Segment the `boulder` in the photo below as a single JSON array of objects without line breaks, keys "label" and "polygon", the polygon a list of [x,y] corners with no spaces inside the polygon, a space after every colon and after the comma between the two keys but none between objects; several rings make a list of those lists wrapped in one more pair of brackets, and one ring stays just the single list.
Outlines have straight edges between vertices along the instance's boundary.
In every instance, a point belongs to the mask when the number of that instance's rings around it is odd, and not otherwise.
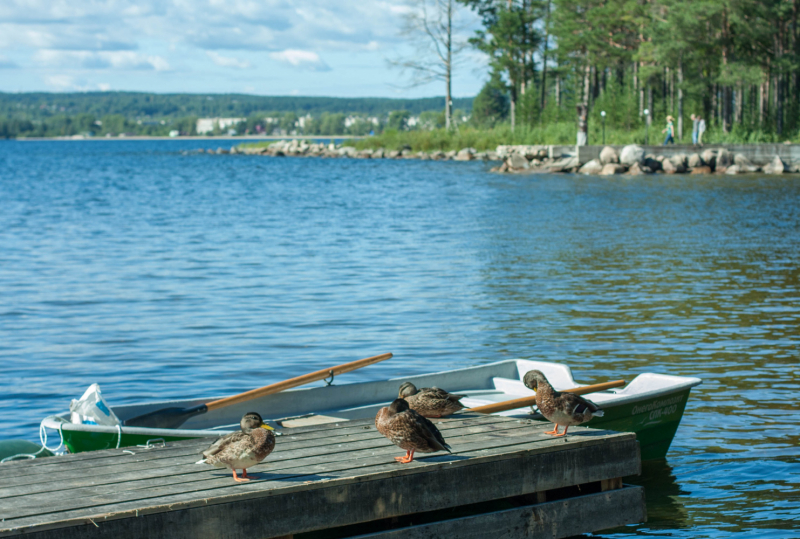
[{"label": "boulder", "polygon": [[722,148],[717,151],[716,159],[715,168],[726,168],[734,164],[733,156],[726,148]]},{"label": "boulder", "polygon": [[698,153],[694,153],[689,155],[687,159],[687,164],[688,168],[693,169],[698,167],[703,166],[703,161],[701,157]]},{"label": "boulder", "polygon": [[645,153],[644,149],[637,145],[628,145],[623,148],[618,161],[623,165],[631,166],[634,163],[644,164]]},{"label": "boulder", "polygon": [[603,167],[599,175],[603,176],[610,175],[623,174],[628,169],[624,165],[611,163],[603,166]]},{"label": "boulder", "polygon": [[710,149],[704,150],[701,155],[701,158],[704,164],[709,167],[713,170],[716,165],[716,155],[714,151]]},{"label": "boulder", "polygon": [[747,157],[740,153],[734,154],[733,160],[734,164],[738,167],[738,172],[757,172],[759,169],[759,167],[752,163]]},{"label": "boulder", "polygon": [[396,150],[392,150],[388,152],[387,157],[390,158],[396,158],[400,157],[400,151]]},{"label": "boulder", "polygon": [[416,154],[416,157],[421,160],[431,160],[431,158],[429,154],[423,151],[421,151]]},{"label": "boulder", "polygon": [[670,159],[664,159],[662,163],[662,169],[665,173],[669,174],[673,174],[677,173],[677,169],[674,164]]},{"label": "boulder", "polygon": [[619,163],[619,157],[615,149],[609,146],[605,146],[600,153],[599,162],[604,165],[611,163]]},{"label": "boulder", "polygon": [[594,159],[582,165],[578,171],[581,174],[590,174],[595,175],[600,173],[603,169],[603,165],[600,160]]},{"label": "boulder", "polygon": [[385,157],[385,151],[383,148],[379,148],[372,153],[372,158],[375,159],[381,159]]},{"label": "boulder", "polygon": [[431,159],[435,160],[439,160],[444,159],[445,155],[444,151],[438,150],[440,151],[435,151],[430,154]]},{"label": "boulder", "polygon": [[685,154],[677,154],[672,156],[668,159],[674,166],[676,173],[685,173],[687,169],[687,159]]},{"label": "boulder", "polygon": [[740,165],[733,164],[725,169],[725,174],[731,175],[735,175],[739,173],[740,173],[739,166]]},{"label": "boulder", "polygon": [[444,153],[444,159],[454,159],[457,154],[458,153],[454,150],[451,150]]},{"label": "boulder", "polygon": [[528,169],[530,165],[527,159],[523,156],[519,154],[513,153],[506,161],[509,167],[513,169]]},{"label": "boulder", "polygon": [[556,161],[546,166],[549,172],[571,172],[578,169],[580,165],[577,155],[576,157],[566,157]]},{"label": "boulder", "polygon": [[696,167],[692,169],[691,170],[690,174],[711,174],[712,172],[712,168],[706,165],[702,166]]},{"label": "boulder", "polygon": [[779,156],[775,156],[773,160],[767,165],[763,167],[763,172],[770,174],[782,174],[786,171],[786,167],[782,160],[781,160]]},{"label": "boulder", "polygon": [[648,167],[643,165],[639,165],[638,163],[633,163],[628,170],[627,174],[632,175],[636,175],[647,174],[652,173],[652,169]]},{"label": "boulder", "polygon": [[501,159],[500,155],[495,152],[491,151],[486,151],[486,156],[487,160],[492,161],[500,161]]},{"label": "boulder", "polygon": [[650,169],[650,171],[655,172],[663,170],[662,161],[661,161],[654,157],[646,157],[645,162],[643,166]]},{"label": "boulder", "polygon": [[470,148],[465,148],[457,152],[454,160],[461,161],[469,161],[473,159],[474,151]]}]

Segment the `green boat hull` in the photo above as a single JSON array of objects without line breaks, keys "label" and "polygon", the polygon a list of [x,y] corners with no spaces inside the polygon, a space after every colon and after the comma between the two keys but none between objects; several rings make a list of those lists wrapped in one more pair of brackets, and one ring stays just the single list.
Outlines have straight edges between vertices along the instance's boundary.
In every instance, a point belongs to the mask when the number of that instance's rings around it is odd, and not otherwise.
[{"label": "green boat hull", "polygon": [[168,442],[190,439],[186,437],[174,437],[162,436],[155,438],[151,435],[144,435],[123,433],[120,441],[117,432],[111,433],[76,431],[65,429],[62,432],[64,445],[70,453],[76,453],[106,449],[141,446],[152,445],[161,441]]},{"label": "green boat hull", "polygon": [[604,408],[604,416],[592,419],[586,426],[599,429],[603,429],[621,432],[635,432],[639,442],[642,460],[661,459],[665,458],[682,418],[689,395],[690,389],[685,390],[633,403]]}]

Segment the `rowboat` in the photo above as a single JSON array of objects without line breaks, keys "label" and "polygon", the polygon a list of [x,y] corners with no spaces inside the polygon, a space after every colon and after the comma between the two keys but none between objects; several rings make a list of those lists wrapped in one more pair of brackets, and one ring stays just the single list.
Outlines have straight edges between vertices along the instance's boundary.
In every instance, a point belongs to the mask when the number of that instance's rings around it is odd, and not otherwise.
[{"label": "rowboat", "polygon": [[[534,369],[542,371],[557,390],[581,387],[574,381],[570,367],[561,364],[526,360],[506,360],[467,368],[379,381],[297,388],[269,395],[192,417],[178,429],[153,428],[72,423],[68,412],[47,417],[42,421],[40,432],[56,429],[61,442],[71,453],[133,446],[148,447],[177,440],[223,435],[238,429],[239,419],[248,411],[258,411],[278,432],[289,433],[292,428],[374,417],[378,410],[396,398],[400,383],[409,381],[420,387],[442,387],[453,393],[467,395],[461,402],[469,408],[535,395],[521,383],[525,373]],[[624,387],[592,393],[588,398],[604,408],[604,417],[596,417],[585,425],[594,428],[636,433],[643,459],[656,459],[665,457],[681,421],[691,388],[701,383],[699,378],[643,372]],[[112,406],[113,412],[122,421],[168,407],[191,407],[216,399],[204,398]],[[499,412],[506,416],[544,420],[534,409],[527,407]]]}]

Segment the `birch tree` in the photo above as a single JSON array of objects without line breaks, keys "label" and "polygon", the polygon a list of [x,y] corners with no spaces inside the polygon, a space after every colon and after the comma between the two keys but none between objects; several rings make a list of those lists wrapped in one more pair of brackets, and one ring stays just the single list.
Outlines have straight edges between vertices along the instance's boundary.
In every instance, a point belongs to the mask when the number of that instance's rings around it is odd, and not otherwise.
[{"label": "birch tree", "polygon": [[422,86],[433,81],[442,81],[445,85],[445,127],[449,130],[452,125],[452,79],[454,66],[457,62],[459,53],[466,47],[466,41],[457,37],[459,32],[464,26],[455,0],[408,0],[406,13],[404,14],[401,34],[412,46],[415,52],[411,58],[389,60],[391,65],[397,67],[411,75],[410,87]]}]

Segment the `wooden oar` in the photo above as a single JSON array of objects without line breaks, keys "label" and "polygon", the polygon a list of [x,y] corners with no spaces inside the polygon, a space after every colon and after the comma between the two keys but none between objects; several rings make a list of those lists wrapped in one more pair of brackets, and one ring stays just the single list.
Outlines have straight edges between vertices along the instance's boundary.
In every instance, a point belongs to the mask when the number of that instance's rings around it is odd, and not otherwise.
[{"label": "wooden oar", "polygon": [[236,404],[327,378],[332,375],[338,375],[386,360],[392,357],[391,352],[321,370],[232,396],[207,403],[186,408],[175,407],[158,410],[129,419],[122,423],[126,426],[157,428],[177,428],[191,417],[213,410]]},{"label": "wooden oar", "polygon": [[[465,412],[494,413],[530,406],[536,403],[535,396],[526,397],[490,404],[464,410]],[[578,395],[582,395],[613,388],[625,386],[625,380],[617,380],[603,383],[569,389],[560,392],[572,393]]]}]

